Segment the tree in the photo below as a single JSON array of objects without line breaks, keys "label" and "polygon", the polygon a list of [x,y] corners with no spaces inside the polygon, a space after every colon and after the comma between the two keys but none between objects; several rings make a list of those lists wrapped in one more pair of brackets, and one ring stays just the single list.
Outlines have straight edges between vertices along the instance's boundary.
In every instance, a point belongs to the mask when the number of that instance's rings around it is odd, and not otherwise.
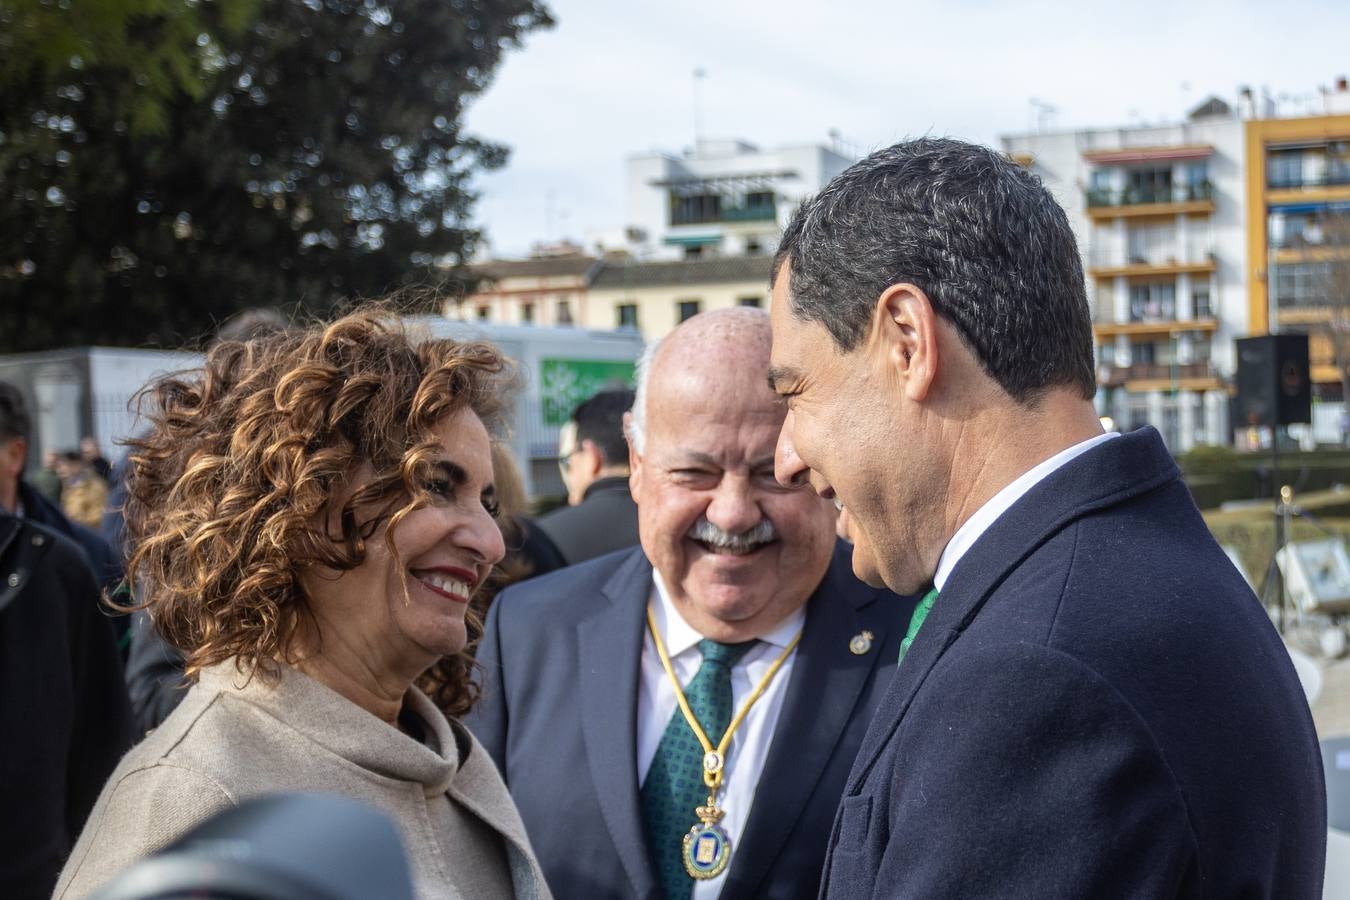
[{"label": "tree", "polygon": [[[200,337],[240,308],[271,305],[325,313],[346,297],[375,295],[428,278],[435,260],[463,261],[478,235],[470,225],[472,172],[504,164],[506,149],[463,132],[460,122],[466,100],[486,86],[501,54],[532,29],[552,24],[547,10],[533,0],[258,0],[248,21],[209,0],[87,0],[96,5],[136,9],[121,20],[126,44],[160,47],[159,89],[146,92],[145,66],[120,51],[55,64],[46,56],[6,67],[0,100],[0,349],[17,350],[87,343],[174,345]],[[24,0],[54,14],[64,0]],[[14,16],[0,4],[0,23],[12,29]]]}]

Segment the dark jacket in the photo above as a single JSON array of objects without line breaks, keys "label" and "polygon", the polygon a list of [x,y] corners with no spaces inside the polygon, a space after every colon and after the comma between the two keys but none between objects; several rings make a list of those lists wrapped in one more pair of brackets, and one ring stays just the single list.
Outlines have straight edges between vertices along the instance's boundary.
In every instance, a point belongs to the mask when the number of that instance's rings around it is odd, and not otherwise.
[{"label": "dark jacket", "polygon": [[0,896],[16,898],[49,897],[62,864],[106,780],[129,744],[130,713],[114,636],[108,619],[98,611],[98,589],[80,548],[52,529],[0,512],[0,736]]},{"label": "dark jacket", "polygon": [[[507,588],[492,606],[478,657],[483,667],[483,697],[465,721],[500,766],[553,892],[558,898],[660,898],[661,890],[653,872],[640,811],[636,755],[637,709],[645,615],[652,587],[652,568],[639,547],[616,553]],[[828,832],[853,755],[890,676],[915,600],[867,587],[852,576],[849,549],[841,543],[822,582],[808,602],[803,635],[750,814],[733,854],[722,896],[730,898],[814,898]],[[850,652],[850,640],[870,630],[871,644],[861,653]]]},{"label": "dark jacket", "polygon": [[634,546],[639,542],[637,507],[630,494],[628,476],[615,476],[598,479],[588,487],[580,504],[555,509],[535,520],[538,530],[552,542],[568,566],[614,551]]},{"label": "dark jacket", "polygon": [[1156,430],[1144,429],[1094,447],[1043,480],[1000,517],[957,564],[896,675],[857,757],[831,836],[822,897],[1263,898],[1320,898],[1327,829],[1323,777],[1314,725],[1289,657],[1261,605],[1210,535]]},{"label": "dark jacket", "polygon": [[[84,553],[100,587],[111,594],[121,583],[124,574],[122,557],[98,531],[69,519],[60,508],[43,496],[29,484],[20,481],[18,490],[24,518],[54,530],[76,543]],[[119,628],[125,632],[126,625],[124,621]]]}]

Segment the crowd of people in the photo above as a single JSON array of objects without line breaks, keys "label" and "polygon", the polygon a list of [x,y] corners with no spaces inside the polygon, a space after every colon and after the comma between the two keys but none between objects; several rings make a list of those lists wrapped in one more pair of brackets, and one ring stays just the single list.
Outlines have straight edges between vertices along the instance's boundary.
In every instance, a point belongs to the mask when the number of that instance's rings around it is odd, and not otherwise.
[{"label": "crowd of people", "polygon": [[[577,408],[558,448],[568,505],[533,517],[504,439],[510,368],[491,344],[422,338],[385,310],[365,307],[323,326],[263,328],[218,340],[199,371],[166,377],[148,388],[145,423],[114,475],[94,445],[54,461],[57,480],[25,469],[34,435],[19,392],[0,384],[0,720],[4,727],[2,896],[84,898],[213,816],[275,791],[332,792],[373,806],[396,823],[416,897],[535,898],[1320,897],[1326,838],[1325,786],[1312,718],[1288,657],[1261,606],[1209,534],[1157,432],[1105,433],[1094,411],[1091,322],[1078,252],[1065,215],[1034,176],[991,149],[927,138],[880,150],[846,171],[793,215],[774,261],[771,312],[742,308],[700,313],[645,349],[632,390],[606,390]],[[97,516],[73,517],[95,480],[105,480]]]}]

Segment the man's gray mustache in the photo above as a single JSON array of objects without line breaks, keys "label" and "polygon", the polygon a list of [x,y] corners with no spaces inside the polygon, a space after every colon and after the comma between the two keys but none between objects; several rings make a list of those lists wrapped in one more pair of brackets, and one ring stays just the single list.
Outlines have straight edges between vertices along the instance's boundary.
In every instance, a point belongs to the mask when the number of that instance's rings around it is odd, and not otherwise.
[{"label": "man's gray mustache", "polygon": [[738,533],[729,532],[711,522],[705,517],[700,517],[687,532],[687,538],[710,544],[716,549],[744,553],[777,539],[777,530],[770,519],[764,519],[748,530]]}]

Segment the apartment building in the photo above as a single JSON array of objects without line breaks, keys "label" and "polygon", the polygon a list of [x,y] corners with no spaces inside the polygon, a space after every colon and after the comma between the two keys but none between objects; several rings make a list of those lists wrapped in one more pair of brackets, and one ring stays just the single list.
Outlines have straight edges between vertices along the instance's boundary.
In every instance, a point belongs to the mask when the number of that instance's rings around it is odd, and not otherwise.
[{"label": "apartment building", "polygon": [[1343,77],[1325,96],[1326,115],[1253,120],[1246,123],[1248,246],[1249,317],[1253,332],[1308,332],[1314,400],[1314,429],[1333,435],[1343,427],[1339,414],[1344,402],[1342,369],[1349,360],[1338,360],[1332,328],[1350,323],[1350,86]]},{"label": "apartment building", "polygon": [[1244,89],[1235,105],[1211,96],[1180,123],[1004,136],[1002,149],[1040,176],[1067,212],[1082,250],[1094,320],[1100,410],[1126,429],[1148,423],[1158,428],[1173,451],[1230,440],[1229,405],[1236,365],[1234,339],[1274,332],[1308,332],[1314,388],[1313,424],[1301,434],[1305,442],[1343,440],[1345,399],[1331,326],[1350,326],[1350,279],[1350,83],[1342,77],[1320,93],[1321,114],[1311,115],[1307,96],[1294,108]]},{"label": "apartment building", "polygon": [[1094,323],[1099,410],[1125,429],[1152,423],[1175,452],[1201,444],[1229,443],[1229,394],[1226,386],[1234,371],[1233,339],[1250,334],[1245,258],[1246,236],[1243,120],[1227,104],[1213,99],[1198,107],[1186,121],[1176,124],[1010,136],[1003,139],[1003,149],[1040,176],[1067,213],[1082,250]]},{"label": "apartment building", "polygon": [[627,223],[635,241],[629,249],[639,257],[670,260],[713,255],[733,256],[772,253],[792,211],[855,160],[839,148],[817,144],[793,145],[764,150],[744,140],[699,140],[695,147],[680,154],[659,152],[631,156],[627,162]]}]

